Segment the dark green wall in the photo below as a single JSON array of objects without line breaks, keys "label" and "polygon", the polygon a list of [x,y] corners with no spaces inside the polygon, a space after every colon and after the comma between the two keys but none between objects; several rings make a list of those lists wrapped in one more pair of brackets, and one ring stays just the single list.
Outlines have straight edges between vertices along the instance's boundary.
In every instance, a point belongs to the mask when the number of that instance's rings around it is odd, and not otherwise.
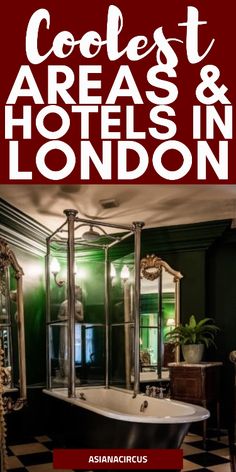
[{"label": "dark green wall", "polygon": [[223,362],[221,384],[221,423],[223,427],[228,427],[232,418],[233,393],[234,389],[233,365],[228,359],[230,351],[236,350],[236,229],[230,229],[230,221],[208,222],[200,224],[147,230],[143,231],[142,255],[154,253],[166,260],[173,268],[181,272],[184,278],[180,281],[181,311],[181,321],[186,322],[192,313],[197,317],[209,316],[214,318],[221,331],[216,340],[217,349],[212,348],[206,351],[204,360]]},{"label": "dark green wall", "polygon": [[205,314],[205,287],[206,283],[205,276],[205,250],[199,250],[195,249],[186,251],[180,251],[176,253],[168,252],[167,250],[161,254],[158,251],[158,247],[151,250],[168,263],[173,268],[181,273],[183,277],[180,282],[180,309],[182,322],[183,321],[187,320],[191,314],[201,317]]},{"label": "dark green wall", "polygon": [[187,321],[190,315],[195,314],[195,316],[202,318],[205,314],[205,255],[203,251],[195,250],[191,252],[183,252],[181,256],[181,266],[180,270],[184,277],[183,278],[180,283],[181,285],[181,305],[180,303],[181,311],[181,321]]},{"label": "dark green wall", "polygon": [[[213,246],[207,255],[207,291],[208,295],[207,302],[209,313],[213,313],[217,323],[221,325],[222,330],[219,339],[220,343],[219,350],[222,356],[225,352],[227,358],[228,356],[226,351],[235,350],[236,346],[236,260],[236,230],[231,230],[231,232],[226,235],[221,244],[217,243]],[[214,293],[214,297],[210,295]]]},{"label": "dark green wall", "polygon": [[223,362],[221,389],[222,407],[222,418],[228,418],[228,422],[232,419],[233,401],[234,370],[233,365],[229,360],[229,353],[236,348],[236,253],[236,228],[225,233],[225,237],[215,243],[208,252],[207,257],[207,312],[214,317],[221,330],[217,340],[217,351],[209,351],[209,357]]}]

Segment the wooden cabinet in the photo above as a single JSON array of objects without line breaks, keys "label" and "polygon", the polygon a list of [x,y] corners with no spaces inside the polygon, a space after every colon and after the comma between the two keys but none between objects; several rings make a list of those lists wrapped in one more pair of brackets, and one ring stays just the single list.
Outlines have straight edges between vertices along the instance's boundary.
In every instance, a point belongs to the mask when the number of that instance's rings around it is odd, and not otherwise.
[{"label": "wooden cabinet", "polygon": [[[220,423],[220,400],[219,396],[220,386],[220,372],[222,364],[221,362],[202,362],[198,364],[188,364],[184,362],[172,363],[168,364],[170,372],[170,382],[171,398],[185,402],[201,405],[208,408],[211,412],[212,407],[216,406],[217,428],[219,437]],[[206,420],[203,423],[203,438],[205,443],[206,437]]]}]

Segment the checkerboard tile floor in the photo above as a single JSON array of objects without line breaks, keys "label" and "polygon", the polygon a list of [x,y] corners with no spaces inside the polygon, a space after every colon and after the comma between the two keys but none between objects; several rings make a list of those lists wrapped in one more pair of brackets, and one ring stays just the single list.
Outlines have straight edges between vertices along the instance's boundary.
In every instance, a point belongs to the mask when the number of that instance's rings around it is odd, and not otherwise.
[{"label": "checkerboard tile floor", "polygon": [[[206,450],[203,449],[203,444],[202,437],[190,434],[186,436],[183,446],[184,460],[184,466],[183,471],[208,472],[230,472],[230,467],[228,443],[228,436],[222,436],[219,442],[214,437],[206,441]],[[52,464],[52,459],[53,441],[47,436],[37,436],[37,437],[25,439],[24,441],[15,441],[8,444],[8,472],[50,472],[54,470]],[[61,472],[57,468],[57,472]]]}]

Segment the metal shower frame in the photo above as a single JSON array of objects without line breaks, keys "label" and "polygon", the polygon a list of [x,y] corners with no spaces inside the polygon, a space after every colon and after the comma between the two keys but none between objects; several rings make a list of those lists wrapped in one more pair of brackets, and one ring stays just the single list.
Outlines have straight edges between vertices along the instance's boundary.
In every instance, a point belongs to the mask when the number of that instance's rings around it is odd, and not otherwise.
[{"label": "metal shower frame", "polygon": [[[51,357],[49,332],[50,326],[53,322],[50,319],[50,261],[51,249],[50,245],[52,241],[67,243],[67,289],[68,311],[68,361],[69,365],[68,388],[68,397],[76,397],[75,380],[75,280],[74,273],[75,251],[75,244],[91,247],[103,249],[105,253],[105,292],[104,296],[105,304],[105,388],[109,388],[109,355],[110,351],[109,334],[109,284],[110,264],[108,258],[109,249],[134,234],[134,305],[134,395],[139,394],[140,386],[140,347],[139,343],[140,335],[140,266],[141,244],[141,232],[144,222],[134,222],[130,225],[114,224],[77,217],[78,211],[74,209],[66,209],[64,212],[66,219],[63,224],[46,239],[47,248],[46,257],[46,297],[47,301],[46,305],[47,343],[47,387],[51,390],[51,365],[50,361]],[[105,235],[108,239],[112,239],[111,243],[94,243],[75,238],[75,231],[82,226],[100,227],[102,233],[101,237]],[[120,237],[111,237],[103,231],[103,227],[113,228],[119,230],[129,231]],[[67,232],[67,238],[59,237],[59,233]]]}]

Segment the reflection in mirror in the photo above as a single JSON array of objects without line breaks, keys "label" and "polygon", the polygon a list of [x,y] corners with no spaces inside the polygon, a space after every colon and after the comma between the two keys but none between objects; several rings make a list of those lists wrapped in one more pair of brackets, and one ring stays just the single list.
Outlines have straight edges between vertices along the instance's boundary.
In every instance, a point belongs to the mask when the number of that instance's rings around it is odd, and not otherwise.
[{"label": "reflection in mirror", "polygon": [[[101,254],[101,259],[94,259],[91,253],[92,262],[86,255],[84,249],[75,253],[74,273],[75,281],[75,312],[74,341],[75,345],[74,356],[74,373],[76,386],[92,384],[97,385],[104,385],[105,377],[105,364],[104,360],[105,344],[104,286],[104,258]],[[66,257],[55,243],[51,245],[50,270],[48,284],[49,297],[50,302],[48,306],[49,332],[48,336],[49,346],[49,381],[52,388],[68,387],[69,375],[69,367],[68,310],[68,286],[67,282]]]},{"label": "reflection in mirror", "polygon": [[[10,311],[10,297],[9,274],[9,267],[0,266],[0,271],[0,344],[3,351],[3,368],[8,369],[9,373],[12,367],[11,362],[12,355],[11,357],[12,346],[11,342],[12,338],[11,334]],[[12,381],[11,376],[7,385],[9,387],[13,386],[12,385]]]},{"label": "reflection in mirror", "polygon": [[134,378],[134,321],[133,298],[134,272],[134,254],[132,253],[117,259],[113,259],[110,265],[110,285],[109,296],[111,307],[110,342],[111,349],[110,360],[110,374],[111,384],[117,386],[132,389]]},{"label": "reflection in mirror", "polygon": [[183,278],[181,274],[173,269],[164,261],[155,255],[147,256],[141,260],[141,304],[140,327],[140,380],[154,380],[155,376],[159,379],[165,378],[167,363],[176,359],[177,354],[172,351],[172,346],[164,342],[166,334],[176,325],[179,323],[179,281]]}]

